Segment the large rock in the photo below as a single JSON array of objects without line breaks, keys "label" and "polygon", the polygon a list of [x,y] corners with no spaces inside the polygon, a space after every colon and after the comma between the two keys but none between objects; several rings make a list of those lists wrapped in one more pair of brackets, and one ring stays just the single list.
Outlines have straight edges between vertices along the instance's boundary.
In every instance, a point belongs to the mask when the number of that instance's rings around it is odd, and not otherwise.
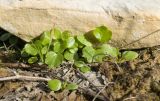
[{"label": "large rock", "polygon": [[104,25],[108,26],[112,30],[113,34],[113,39],[111,43],[119,47],[128,48],[135,48],[148,47],[156,45],[160,45],[160,32],[151,33],[159,29],[160,29],[160,0],[0,0],[0,27],[12,33],[26,41],[30,41],[33,38],[41,34],[43,31],[48,30],[54,27],[59,27],[64,30],[71,30],[75,34],[89,31],[90,30],[97,26]]}]

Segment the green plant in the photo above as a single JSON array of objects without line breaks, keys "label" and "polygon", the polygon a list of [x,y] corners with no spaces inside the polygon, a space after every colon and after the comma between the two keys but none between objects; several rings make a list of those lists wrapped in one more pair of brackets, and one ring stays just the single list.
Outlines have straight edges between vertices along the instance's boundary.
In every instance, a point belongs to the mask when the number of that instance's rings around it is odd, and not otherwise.
[{"label": "green plant", "polygon": [[94,55],[93,59],[94,57],[94,60],[101,62],[103,61],[103,58],[107,57],[107,61],[115,62],[118,63],[122,63],[127,61],[131,61],[137,58],[138,57],[138,53],[133,51],[128,51],[120,52],[118,48],[113,47],[107,44],[104,44],[100,46],[96,51],[96,53],[98,54]]},{"label": "green plant", "polygon": [[51,90],[56,91],[60,90],[62,85],[61,81],[57,79],[52,80],[48,81],[48,86]]},{"label": "green plant", "polygon": [[[112,33],[108,28],[104,26],[99,26],[101,27],[97,27],[89,33],[93,40],[90,40],[87,36],[88,33],[76,36],[72,36],[70,31],[66,31],[62,32],[58,29],[53,29],[49,31],[46,31],[38,38],[29,43],[27,43],[22,51],[22,55],[27,54],[28,59],[28,63],[43,62],[41,63],[47,64],[50,69],[53,68],[57,67],[64,61],[69,61],[73,62],[73,66],[81,71],[81,72],[86,73],[90,71],[91,71],[91,69],[87,64],[87,63],[96,62],[103,62],[103,59],[107,57],[108,61],[110,61],[120,63],[133,60],[138,57],[138,53],[131,51],[126,51],[122,53],[120,52],[118,48],[113,47],[106,43],[107,42],[111,39],[112,35]],[[48,82],[48,86],[52,89],[50,90],[57,91],[61,89],[61,88],[65,88],[65,87],[70,90],[73,90],[77,88],[76,84],[71,84],[67,85],[62,83],[58,80],[52,80]]]},{"label": "green plant", "polygon": [[76,90],[78,87],[78,85],[74,83],[70,83],[62,82],[61,81],[57,79],[52,79],[54,80],[49,80],[48,83],[48,87],[53,91],[58,91],[62,89],[72,90]]}]

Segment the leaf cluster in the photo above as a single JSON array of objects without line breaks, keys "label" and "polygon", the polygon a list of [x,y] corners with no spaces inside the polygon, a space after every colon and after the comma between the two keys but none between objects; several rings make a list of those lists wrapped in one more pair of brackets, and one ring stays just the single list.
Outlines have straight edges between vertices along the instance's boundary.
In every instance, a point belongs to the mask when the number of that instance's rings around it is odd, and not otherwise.
[{"label": "leaf cluster", "polygon": [[[106,43],[111,40],[112,34],[112,33],[108,28],[104,26],[99,26],[101,27],[97,27],[91,31],[90,32],[88,37],[87,33],[75,36],[72,36],[71,32],[67,31],[62,32],[58,29],[53,29],[49,31],[45,31],[39,38],[37,38],[31,42],[26,44],[22,51],[22,56],[27,57],[28,61],[28,63],[32,64],[33,63],[40,62],[44,64],[47,64],[50,69],[57,67],[64,61],[68,61],[73,62],[73,66],[81,71],[81,72],[86,73],[90,71],[91,71],[91,69],[87,64],[87,63],[98,62],[103,62],[103,59],[106,58],[110,61],[115,61],[119,63],[121,63],[127,61],[131,61],[138,57],[138,53],[132,51],[128,51],[120,52],[118,48],[113,47]],[[57,91],[63,88],[68,88],[66,89],[72,90],[76,89],[79,87],[75,84],[66,84],[56,79],[49,81],[48,84],[49,88],[54,91]],[[94,38],[91,41],[90,38]]]},{"label": "leaf cluster", "polygon": [[95,44],[89,40],[88,39],[85,33],[77,36],[73,36],[72,37],[71,32],[67,31],[62,32],[58,29],[53,29],[49,31],[46,31],[38,38],[29,43],[27,43],[22,51],[22,54],[24,54],[28,56],[28,63],[42,62],[42,63],[46,64],[50,67],[48,68],[53,68],[57,67],[64,61],[71,61],[73,62],[75,67],[79,68],[83,73],[90,71],[90,67],[86,65],[86,63],[97,62],[102,62],[104,57],[110,57],[107,59],[115,60],[113,61],[121,62],[130,61],[136,58],[137,58],[138,54],[136,52],[130,51],[126,51],[122,53],[120,52],[118,48],[113,47],[106,43],[112,38],[112,33],[108,28],[104,26],[100,26],[91,31],[91,37],[94,37],[94,42],[98,43],[99,44]]}]

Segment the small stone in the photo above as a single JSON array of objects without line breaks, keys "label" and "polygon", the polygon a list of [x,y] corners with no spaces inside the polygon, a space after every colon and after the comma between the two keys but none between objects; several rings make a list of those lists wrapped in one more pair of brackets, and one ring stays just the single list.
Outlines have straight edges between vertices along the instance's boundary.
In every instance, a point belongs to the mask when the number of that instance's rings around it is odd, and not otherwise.
[{"label": "small stone", "polygon": [[69,69],[65,69],[64,68],[63,73],[66,73],[68,70]]},{"label": "small stone", "polygon": [[30,92],[32,89],[32,85],[25,85],[26,90]]},{"label": "small stone", "polygon": [[102,76],[101,76],[104,84],[106,85],[108,80],[107,79],[103,74]]}]

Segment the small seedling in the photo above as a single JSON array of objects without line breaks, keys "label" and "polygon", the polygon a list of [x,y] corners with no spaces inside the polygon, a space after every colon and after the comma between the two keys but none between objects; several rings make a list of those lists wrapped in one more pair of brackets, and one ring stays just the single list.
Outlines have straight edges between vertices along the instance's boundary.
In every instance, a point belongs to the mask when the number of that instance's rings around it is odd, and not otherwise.
[{"label": "small seedling", "polygon": [[66,82],[61,82],[61,81],[57,79],[52,79],[54,80],[49,80],[48,83],[48,87],[53,91],[58,91],[62,89],[72,90],[76,90],[78,87],[78,85],[74,83],[69,83],[69,84]]},{"label": "small seedling", "polygon": [[48,81],[48,87],[53,91],[59,91],[60,90],[62,85],[61,81],[57,79],[53,79],[53,80]]}]

